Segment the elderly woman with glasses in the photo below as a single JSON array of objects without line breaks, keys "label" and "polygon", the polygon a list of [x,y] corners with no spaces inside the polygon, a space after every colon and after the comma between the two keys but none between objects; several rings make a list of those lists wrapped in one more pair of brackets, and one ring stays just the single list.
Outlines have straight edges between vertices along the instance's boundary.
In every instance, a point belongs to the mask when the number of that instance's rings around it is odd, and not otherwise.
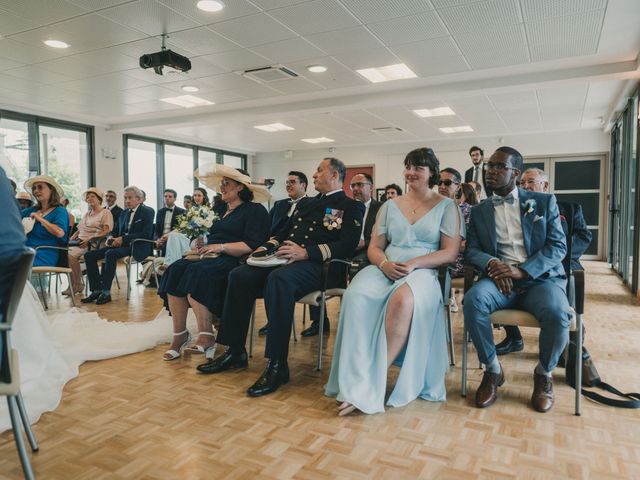
[{"label": "elderly woman with glasses", "polygon": [[[27,234],[27,246],[34,248],[42,246],[62,247],[66,246],[68,238],[69,222],[68,212],[61,204],[61,198],[64,194],[63,189],[56,180],[47,175],[41,175],[28,179],[24,185],[24,190],[31,191],[37,203],[32,207],[22,210],[21,214],[24,219],[32,219],[32,222],[23,220]],[[37,251],[33,264],[35,266],[54,266],[58,263],[59,250],[45,248]]]},{"label": "elderly woman with glasses", "polygon": [[227,208],[221,218],[214,222],[207,235],[207,244],[199,246],[197,251],[201,255],[214,254],[210,257],[194,261],[182,259],[171,264],[161,279],[158,292],[165,302],[165,306],[171,313],[173,324],[173,342],[163,356],[163,360],[170,361],[179,358],[182,350],[190,341],[190,335],[186,327],[187,312],[192,308],[196,318],[198,329],[198,336],[194,344],[185,350],[191,353],[204,353],[207,358],[213,358],[215,341],[212,325],[213,317],[221,314],[227,286],[228,273],[240,264],[240,258],[250,253],[265,242],[269,234],[269,217],[265,208],[257,202],[265,202],[271,197],[264,187],[253,184],[246,171],[216,164],[207,164],[200,171],[196,171],[196,176],[210,186],[217,185]]}]

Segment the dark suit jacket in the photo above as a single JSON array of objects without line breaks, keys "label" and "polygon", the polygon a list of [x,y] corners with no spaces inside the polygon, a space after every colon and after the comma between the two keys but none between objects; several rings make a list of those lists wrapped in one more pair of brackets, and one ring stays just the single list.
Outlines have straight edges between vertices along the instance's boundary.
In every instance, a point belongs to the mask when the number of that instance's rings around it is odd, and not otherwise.
[{"label": "dark suit jacket", "polygon": [[289,218],[288,216],[288,212],[291,206],[289,199],[282,199],[275,202],[269,213],[271,225],[270,231],[270,235],[276,235],[281,228],[285,225]]},{"label": "dark suit jacket", "polygon": [[378,211],[382,204],[382,203],[372,198],[371,201],[365,222],[363,234],[364,239],[365,243],[363,251],[364,249],[365,253],[368,248],[370,241],[373,227],[375,223]]},{"label": "dark suit jacket", "polygon": [[[164,208],[159,209],[156,216],[154,238],[159,239],[163,234],[164,225],[165,221],[165,215],[167,212],[167,207],[162,207]],[[171,229],[173,230],[177,223],[177,217],[184,214],[185,210],[177,206],[174,206],[173,211],[171,222]]]},{"label": "dark suit jacket", "polygon": [[281,243],[288,239],[306,249],[310,260],[321,262],[329,258],[336,258],[345,259],[353,257],[359,240],[365,208],[363,204],[347,197],[344,192],[340,191],[328,196],[318,196],[311,198],[304,198],[299,201],[295,210],[284,227],[279,231],[275,238]]},{"label": "dark suit jacket", "polygon": [[[555,197],[551,195],[518,189],[520,202],[521,222],[525,247],[528,259],[519,266],[534,279],[550,279],[556,281],[561,288],[565,288],[566,279],[562,261],[566,253],[565,236],[561,228],[560,216]],[[498,258],[494,207],[491,200],[486,200],[472,208],[470,221],[468,227],[465,257],[466,263],[474,265],[485,275],[488,262],[493,258]],[[526,207],[528,201],[535,204],[530,213]]]},{"label": "dark suit jacket", "polygon": [[[482,182],[481,182],[484,190],[487,197],[491,196],[493,194],[493,190],[487,188],[485,182],[485,176],[486,172],[484,168],[483,167],[481,172],[482,178]],[[471,181],[473,181],[474,171],[474,167],[472,167],[465,171],[465,173],[464,182],[467,183]]]},{"label": "dark suit jacket", "polygon": [[118,224],[119,219],[123,211],[123,209],[117,205],[116,205],[109,211],[111,211],[113,219],[114,229]]},{"label": "dark suit jacket", "polygon": [[[144,239],[153,240],[153,231],[154,209],[141,204],[136,211],[128,231],[127,230],[127,225],[129,218],[128,212],[124,211],[120,216],[119,220],[111,234],[114,237],[123,237],[122,247],[130,247],[132,241],[136,239]],[[133,253],[134,258],[139,261],[150,255],[153,249],[151,243],[144,242],[136,243]]]},{"label": "dark suit jacket", "polygon": [[[558,206],[561,216],[566,218],[569,210],[568,205],[573,206],[573,234],[571,240],[571,270],[583,268],[579,261],[580,257],[586,251],[590,244],[592,239],[592,233],[588,230],[586,222],[583,214],[581,205],[579,203],[558,201]],[[563,229],[567,235],[568,226],[566,222],[563,222]]]}]

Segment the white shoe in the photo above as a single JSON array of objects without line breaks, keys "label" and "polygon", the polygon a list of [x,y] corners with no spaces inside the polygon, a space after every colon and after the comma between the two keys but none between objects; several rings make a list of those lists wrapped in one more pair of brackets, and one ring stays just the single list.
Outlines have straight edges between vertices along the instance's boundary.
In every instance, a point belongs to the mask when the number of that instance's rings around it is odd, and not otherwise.
[{"label": "white shoe", "polygon": [[173,332],[173,336],[178,336],[182,335],[186,332],[188,334],[186,340],[179,346],[177,350],[170,349],[166,351],[163,355],[163,361],[171,361],[176,359],[181,356],[181,352],[191,340],[191,336],[187,329],[180,332],[174,333]]},{"label": "white shoe", "polygon": [[214,337],[214,343],[210,346],[206,348],[200,345],[195,344],[184,348],[184,353],[200,354],[204,354],[206,359],[213,359],[214,357],[215,351],[217,344],[215,341],[216,334],[213,332],[199,332],[198,335],[204,335]]},{"label": "white shoe", "polygon": [[454,298],[450,298],[449,305],[450,312],[455,313],[459,312],[459,308]]}]

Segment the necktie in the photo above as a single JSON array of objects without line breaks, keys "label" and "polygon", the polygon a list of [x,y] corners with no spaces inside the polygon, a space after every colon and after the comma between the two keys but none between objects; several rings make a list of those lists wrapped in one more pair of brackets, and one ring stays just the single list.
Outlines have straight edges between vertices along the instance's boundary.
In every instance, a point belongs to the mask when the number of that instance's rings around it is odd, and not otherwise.
[{"label": "necktie", "polygon": [[133,210],[129,209],[128,208],[125,222],[125,227],[124,232],[125,234],[129,232],[130,221]]},{"label": "necktie", "polygon": [[479,174],[479,167],[476,165],[474,168],[474,176],[473,181],[477,183],[478,182]]},{"label": "necktie", "polygon": [[492,202],[494,206],[501,205],[505,203],[513,204],[515,201],[515,199],[511,193],[503,197],[496,195],[494,195],[490,197]]}]

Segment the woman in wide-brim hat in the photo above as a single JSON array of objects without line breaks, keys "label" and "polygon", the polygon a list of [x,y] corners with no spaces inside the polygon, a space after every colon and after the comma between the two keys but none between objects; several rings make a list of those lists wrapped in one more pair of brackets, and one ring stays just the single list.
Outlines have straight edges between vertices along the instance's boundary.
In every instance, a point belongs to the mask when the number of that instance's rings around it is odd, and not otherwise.
[{"label": "woman in wide-brim hat", "polygon": [[[21,213],[23,218],[30,217],[36,220],[33,228],[27,235],[27,241],[26,245],[34,248],[42,246],[48,246],[55,247],[66,246],[68,240],[69,218],[67,210],[61,206],[60,198],[64,195],[64,191],[57,181],[48,175],[40,175],[28,179],[24,184],[25,190],[31,191],[37,203],[32,207],[24,209]],[[46,248],[37,250],[33,266],[54,266],[58,263],[59,250]]]},{"label": "woman in wide-brim hat", "polygon": [[226,292],[228,273],[240,264],[240,258],[250,253],[268,239],[270,224],[269,216],[265,208],[257,202],[266,201],[269,196],[267,191],[252,183],[246,172],[221,165],[206,165],[194,174],[203,183],[219,192],[226,207],[210,229],[207,236],[207,244],[192,243],[200,255],[217,253],[218,257],[192,261],[181,259],[171,264],[163,275],[157,292],[165,301],[165,305],[171,313],[173,322],[173,342],[163,357],[164,360],[173,360],[180,357],[182,348],[189,344],[190,338],[186,323],[188,309],[192,308],[197,320],[199,333],[196,341],[185,350],[192,353],[205,353],[208,358],[212,358],[215,341],[212,326],[213,315],[220,316]]},{"label": "woman in wide-brim hat", "polygon": [[69,248],[69,265],[72,270],[71,277],[71,281],[72,285],[62,293],[66,295],[81,293],[84,288],[79,259],[87,252],[89,248],[99,248],[102,242],[113,228],[114,224],[112,213],[108,208],[103,208],[102,203],[104,196],[104,192],[96,187],[89,187],[82,195],[83,200],[88,204],[89,209],[78,224],[78,229],[71,237],[72,242],[79,241],[78,245],[74,245]]},{"label": "woman in wide-brim hat", "polygon": [[21,210],[33,206],[33,199],[31,195],[27,192],[18,192],[15,197],[19,205]]}]

